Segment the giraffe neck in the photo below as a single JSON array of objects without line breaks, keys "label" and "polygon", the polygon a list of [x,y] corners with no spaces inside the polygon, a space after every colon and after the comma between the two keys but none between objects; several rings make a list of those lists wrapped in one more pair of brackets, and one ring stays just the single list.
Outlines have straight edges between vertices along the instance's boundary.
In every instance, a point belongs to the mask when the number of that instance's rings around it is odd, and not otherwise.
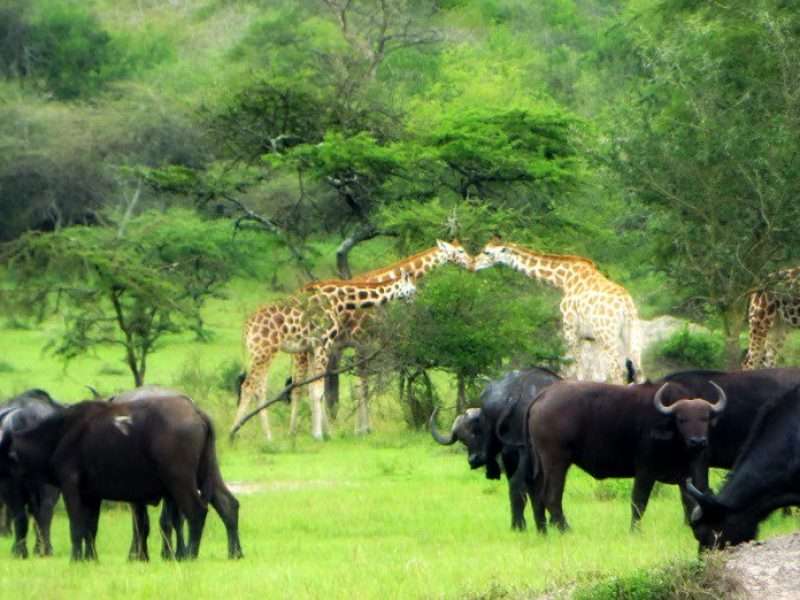
[{"label": "giraffe neck", "polygon": [[323,295],[329,298],[336,309],[340,311],[347,310],[365,309],[384,304],[392,300],[402,297],[406,297],[413,293],[413,286],[406,277],[397,280],[382,282],[356,281],[349,280],[324,283],[316,290]]},{"label": "giraffe neck", "polygon": [[515,269],[524,273],[529,277],[546,282],[567,293],[572,289],[592,275],[596,270],[590,261],[581,257],[573,256],[563,256],[538,253],[518,248],[509,248],[510,252],[507,259],[502,262]]},{"label": "giraffe neck", "polygon": [[407,257],[386,267],[354,276],[356,280],[378,283],[396,280],[400,278],[403,271],[407,272],[415,281],[434,269],[446,263],[448,257],[437,247],[433,247],[416,254]]}]

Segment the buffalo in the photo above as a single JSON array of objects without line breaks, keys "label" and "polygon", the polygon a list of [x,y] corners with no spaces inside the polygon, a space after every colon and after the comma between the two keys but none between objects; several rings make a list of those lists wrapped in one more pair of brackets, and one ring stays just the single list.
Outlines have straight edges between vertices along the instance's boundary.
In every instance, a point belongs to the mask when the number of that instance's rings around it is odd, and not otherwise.
[{"label": "buffalo", "polygon": [[198,554],[209,501],[217,509],[227,529],[229,558],[241,557],[238,533],[238,503],[223,485],[216,457],[214,429],[209,418],[183,395],[163,395],[116,403],[89,401],[74,404],[27,429],[16,431],[0,440],[0,463],[10,464],[28,477],[53,484],[61,488],[69,518],[73,560],[97,559],[95,544],[101,501],[105,499],[128,502],[136,506],[136,529],[141,537],[141,558],[146,558],[146,541],[149,528],[144,507],[167,497],[174,503],[188,522],[189,538],[186,556],[194,559]]},{"label": "buffalo", "polygon": [[[16,470],[0,464],[0,497],[5,505],[9,520],[13,525],[15,539],[12,548],[12,555],[24,558],[28,556],[27,544],[26,540],[30,515],[34,519],[36,538],[33,553],[43,556],[52,555],[52,547],[50,539],[50,529],[55,505],[58,499],[59,491],[56,487],[39,481],[31,480],[23,476]],[[58,413],[64,408],[52,399],[46,391],[38,389],[31,389],[17,396],[0,406],[0,441],[16,432],[33,426],[50,416]]]},{"label": "buffalo", "polygon": [[569,528],[562,509],[562,498],[567,471],[573,463],[597,479],[627,477],[634,477],[631,527],[636,527],[644,512],[655,481],[677,484],[684,488],[687,477],[696,477],[700,464],[697,457],[707,446],[709,428],[726,407],[726,394],[712,382],[718,398],[715,404],[696,397],[677,383],[628,385],[624,386],[596,383],[560,382],[545,388],[532,405],[528,413],[529,448],[533,469],[533,495],[534,515],[539,531],[546,531],[545,508],[550,514],[551,523],[563,531]]},{"label": "buffalo", "polygon": [[[526,526],[524,511],[527,497],[532,483],[525,432],[525,420],[528,408],[533,400],[542,389],[560,380],[559,376],[545,368],[535,367],[522,370],[515,370],[488,384],[480,395],[480,409],[469,409],[455,419],[449,435],[443,435],[436,429],[435,410],[430,421],[431,432],[437,443],[449,445],[459,441],[467,447],[469,465],[473,470],[485,466],[487,479],[499,479],[504,470],[508,482],[512,521],[512,529],[524,530]],[[498,461],[498,454],[502,463],[502,469]]]},{"label": "buffalo", "polygon": [[702,550],[738,544],[755,538],[761,521],[778,508],[793,506],[800,503],[800,388],[796,388],[783,396],[764,405],[753,425],[747,441],[718,495],[698,490],[690,481],[686,488],[697,503],[691,517],[691,525]]},{"label": "buffalo", "polygon": [[766,368],[746,371],[728,371],[698,370],[673,373],[656,382],[656,386],[667,382],[679,384],[696,397],[711,398],[716,392],[710,380],[723,389],[729,400],[724,413],[718,415],[708,437],[708,449],[699,455],[700,466],[695,485],[706,490],[708,485],[707,477],[708,467],[731,469],[739,455],[757,415],[764,405],[780,398],[800,384],[800,368]]}]

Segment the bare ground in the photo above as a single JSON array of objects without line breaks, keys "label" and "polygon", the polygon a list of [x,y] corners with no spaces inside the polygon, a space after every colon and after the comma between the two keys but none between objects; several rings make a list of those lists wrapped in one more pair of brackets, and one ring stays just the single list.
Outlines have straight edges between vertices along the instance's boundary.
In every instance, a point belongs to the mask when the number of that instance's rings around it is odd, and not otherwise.
[{"label": "bare ground", "polygon": [[767,599],[772,600],[800,600],[800,532],[788,535],[780,536],[761,542],[753,542],[738,546],[725,552],[728,557],[725,562],[725,569],[736,577],[745,589],[746,597],[755,600]]}]

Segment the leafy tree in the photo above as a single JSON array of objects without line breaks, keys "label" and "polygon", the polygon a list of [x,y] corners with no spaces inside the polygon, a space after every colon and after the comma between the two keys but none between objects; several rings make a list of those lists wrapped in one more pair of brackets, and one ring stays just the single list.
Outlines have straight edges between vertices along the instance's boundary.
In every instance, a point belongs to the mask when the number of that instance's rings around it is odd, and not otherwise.
[{"label": "leafy tree", "polygon": [[558,365],[561,351],[556,330],[558,318],[551,297],[542,295],[531,283],[508,272],[492,271],[476,274],[453,268],[448,268],[429,277],[411,305],[393,309],[383,326],[386,333],[384,344],[399,370],[411,376],[435,369],[452,373],[457,379],[457,410],[462,411],[467,405],[467,390],[474,387],[480,377],[495,375],[508,365],[523,366],[535,364]]},{"label": "leafy tree", "polygon": [[800,135],[800,92],[794,82],[800,78],[800,16],[784,2],[764,0],[711,6],[693,2],[658,2],[629,22],[630,32],[619,51],[625,55],[624,64],[635,63],[645,80],[617,102],[619,113],[611,135],[614,163],[629,193],[636,196],[652,214],[648,223],[660,246],[656,259],[683,292],[686,300],[720,317],[726,334],[727,364],[731,367],[740,362],[739,338],[749,291],[763,284],[777,267],[797,260],[800,253],[800,233],[794,225],[800,217],[797,140]]},{"label": "leafy tree", "polygon": [[63,315],[63,329],[52,343],[54,352],[68,360],[94,348],[109,345],[121,348],[136,385],[144,384],[149,356],[168,342],[166,336],[188,330],[200,336],[207,334],[200,312],[205,300],[220,293],[231,276],[249,263],[243,244],[235,244],[231,238],[229,225],[222,221],[207,222],[186,211],[173,211],[166,213],[148,213],[119,224],[117,228],[73,226],[49,234],[29,233],[5,247],[4,256],[8,269],[8,294],[17,309],[40,316],[56,313]]}]

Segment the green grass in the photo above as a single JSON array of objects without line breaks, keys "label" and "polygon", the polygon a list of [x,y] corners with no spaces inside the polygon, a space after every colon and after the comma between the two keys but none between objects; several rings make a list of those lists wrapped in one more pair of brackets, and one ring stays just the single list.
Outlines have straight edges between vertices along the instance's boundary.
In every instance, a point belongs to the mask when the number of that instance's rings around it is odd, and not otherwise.
[{"label": "green grass", "polygon": [[[100,518],[97,564],[69,564],[68,520],[60,506],[53,525],[54,558],[22,561],[10,558],[11,540],[0,540],[0,597],[48,599],[71,597],[122,598],[182,597],[203,598],[406,598],[529,597],[544,589],[602,580],[609,577],[637,577],[662,564],[693,560],[697,545],[685,524],[675,489],[664,488],[653,498],[639,534],[628,533],[630,482],[597,483],[576,469],[571,472],[563,505],[574,531],[566,535],[511,532],[506,483],[487,481],[480,472],[470,472],[461,448],[436,446],[426,434],[405,432],[398,405],[390,393],[374,401],[375,433],[365,439],[352,436],[350,380],[344,377],[341,414],[350,417],[336,424],[333,438],[325,444],[309,439],[307,408],[302,432],[294,442],[285,437],[288,407],[282,406],[273,411],[277,442],[265,445],[255,423],[248,424],[233,447],[224,438],[235,409],[234,393],[214,387],[219,375],[242,357],[240,332],[246,314],[272,296],[263,285],[240,281],[231,286],[228,299],[211,302],[205,316],[214,333],[212,341],[202,344],[185,335],[176,338],[151,357],[147,381],[184,386],[214,418],[219,432],[218,449],[226,481],[252,484],[251,493],[239,493],[244,561],[228,562],[223,526],[213,511],[209,516],[200,557],[195,563],[171,564],[159,559],[154,508],[150,548],[153,561],[145,565],[126,562],[131,533],[129,510],[124,506],[110,506]],[[85,383],[107,392],[132,387],[118,351],[109,348],[71,363],[65,368],[41,349],[59,327],[56,318],[41,326],[0,328],[4,367],[0,373],[0,392],[4,397],[33,386],[43,387],[62,400],[73,401],[86,397]],[[792,529],[795,521],[774,516],[763,529],[766,536]],[[272,372],[273,391],[282,383],[289,362],[282,357]]]}]

